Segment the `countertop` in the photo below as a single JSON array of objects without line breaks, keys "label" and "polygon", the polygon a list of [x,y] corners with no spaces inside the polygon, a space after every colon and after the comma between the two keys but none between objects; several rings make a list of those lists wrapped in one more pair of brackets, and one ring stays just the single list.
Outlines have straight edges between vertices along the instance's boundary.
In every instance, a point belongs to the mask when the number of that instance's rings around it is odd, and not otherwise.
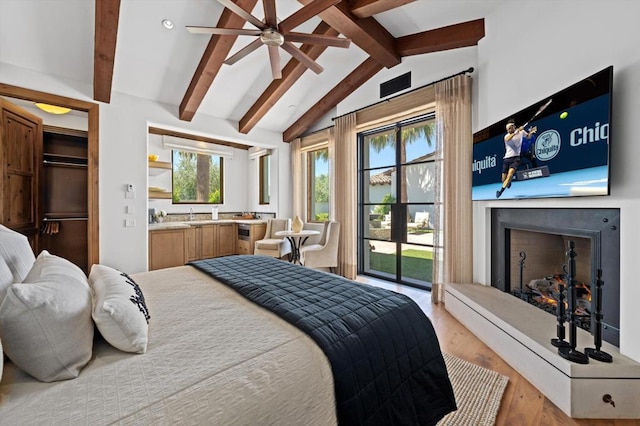
[{"label": "countertop", "polygon": [[204,220],[184,221],[168,222],[148,224],[148,231],[174,229],[185,229],[193,226],[215,224],[227,224],[231,223],[250,224],[258,224],[267,223],[267,220],[263,219],[245,219],[241,220],[227,219],[222,219],[218,220]]}]

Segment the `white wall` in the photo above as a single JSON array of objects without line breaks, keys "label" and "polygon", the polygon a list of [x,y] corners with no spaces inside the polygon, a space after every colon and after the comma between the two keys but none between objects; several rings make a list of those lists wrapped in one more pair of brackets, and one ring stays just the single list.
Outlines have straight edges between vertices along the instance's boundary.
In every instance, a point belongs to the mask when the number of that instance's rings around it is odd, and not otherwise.
[{"label": "white wall", "polygon": [[[288,144],[282,142],[282,134],[257,128],[248,135],[238,134],[236,123],[214,117],[197,114],[191,122],[179,121],[177,106],[166,105],[114,92],[110,104],[100,104],[99,190],[100,216],[100,262],[131,273],[147,270],[148,257],[147,252],[147,182],[148,125],[251,145],[278,148],[280,158],[288,156]],[[39,73],[4,63],[0,63],[0,77],[4,83],[92,102],[92,87],[49,75]],[[290,213],[290,189],[284,188],[277,199],[277,208]],[[290,183],[290,168],[286,166],[277,171],[279,180]],[[125,188],[126,184],[133,184],[136,192],[136,199],[125,199]],[[135,219],[136,227],[125,227],[125,219]],[[231,191],[235,190],[232,178],[226,184]],[[134,214],[125,214],[126,206],[132,206]],[[238,210],[249,210],[245,194],[244,207]],[[246,185],[237,191],[246,194]]]},{"label": "white wall", "polygon": [[485,19],[486,37],[481,40],[478,47],[478,71],[475,79],[474,114],[474,131],[479,130],[584,78],[610,65],[614,66],[614,83],[611,140],[611,196],[579,199],[563,199],[474,202],[474,281],[486,284],[490,284],[490,225],[489,208],[494,207],[613,207],[621,209],[621,319],[621,352],[640,362],[640,323],[634,313],[640,293],[635,255],[638,251],[637,238],[640,233],[640,223],[635,219],[640,210],[640,198],[638,194],[640,146],[635,125],[640,109],[640,51],[637,44],[640,34],[637,18],[640,14],[640,2],[623,0],[575,0],[553,1],[520,0],[506,3]]}]

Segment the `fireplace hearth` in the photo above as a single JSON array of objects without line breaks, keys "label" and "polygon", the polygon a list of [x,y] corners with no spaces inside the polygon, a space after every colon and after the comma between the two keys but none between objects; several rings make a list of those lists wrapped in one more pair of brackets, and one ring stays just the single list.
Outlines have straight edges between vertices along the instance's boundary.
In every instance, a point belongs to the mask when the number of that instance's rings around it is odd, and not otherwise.
[{"label": "fireplace hearth", "polygon": [[619,312],[620,240],[619,209],[562,209],[558,208],[540,209],[500,208],[492,210],[491,270],[492,286],[521,299],[551,314],[556,316],[559,283],[566,289],[566,252],[569,241],[575,241],[576,250],[577,275],[573,278],[577,288],[578,300],[575,312],[578,326],[593,333],[594,324],[591,297],[598,270],[602,271],[603,288],[602,325],[603,340],[619,347]]}]

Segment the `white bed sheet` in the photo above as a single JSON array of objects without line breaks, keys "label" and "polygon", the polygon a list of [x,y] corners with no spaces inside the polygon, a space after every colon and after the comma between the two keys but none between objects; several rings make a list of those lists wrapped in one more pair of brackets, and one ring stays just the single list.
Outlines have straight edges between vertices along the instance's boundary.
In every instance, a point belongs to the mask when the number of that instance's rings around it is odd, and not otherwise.
[{"label": "white bed sheet", "polygon": [[183,266],[133,275],[142,290],[151,316],[149,346],[146,354],[128,354],[111,347],[102,340],[96,341],[93,358],[77,379],[53,383],[41,383],[22,372],[9,362],[5,369],[0,388],[0,425],[88,424],[92,425],[109,424],[305,425],[333,425],[337,423],[331,367],[322,351],[308,336],[271,313],[255,305],[225,286],[190,266]]}]

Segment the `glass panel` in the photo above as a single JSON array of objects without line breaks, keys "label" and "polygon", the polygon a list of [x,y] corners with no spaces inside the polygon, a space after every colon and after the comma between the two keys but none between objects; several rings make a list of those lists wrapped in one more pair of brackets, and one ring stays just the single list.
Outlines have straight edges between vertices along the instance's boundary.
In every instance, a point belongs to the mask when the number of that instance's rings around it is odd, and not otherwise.
[{"label": "glass panel", "polygon": [[365,247],[364,252],[364,271],[367,273],[371,273],[385,277],[395,281],[396,279],[396,243],[377,241],[371,241],[365,240],[364,243]]},{"label": "glass panel", "polygon": [[364,137],[364,156],[363,169],[390,166],[395,165],[396,161],[396,155],[395,153],[396,145],[395,141],[396,129],[389,129],[377,133],[368,135]]},{"label": "glass panel", "polygon": [[405,176],[401,186],[402,202],[416,203],[417,202],[434,202],[435,198],[435,163],[431,162],[429,163],[421,163],[402,166],[402,176]]},{"label": "glass panel", "polygon": [[329,220],[329,177],[328,170],[329,166],[328,155],[328,147],[320,150],[312,151],[308,153],[308,173],[309,179],[308,186],[309,204],[308,221],[325,221]]},{"label": "glass panel", "polygon": [[365,203],[392,203],[396,201],[395,167],[391,169],[381,169],[363,172],[363,177],[365,184],[363,190],[364,190],[363,199]]},{"label": "glass panel", "polygon": [[223,161],[221,157],[185,151],[175,150],[172,153],[172,177],[173,181],[172,190],[172,199],[173,203],[200,203],[219,204],[223,203],[222,182]]},{"label": "glass panel", "polygon": [[[384,240],[391,240],[391,215],[389,210],[385,213],[376,213],[380,207],[390,207],[388,206],[380,206],[368,205],[364,207],[365,211],[370,211],[368,218],[368,223],[365,221],[364,232],[366,238],[370,238]],[[366,221],[366,214],[365,219]]]},{"label": "glass panel", "polygon": [[401,133],[402,142],[401,145],[401,163],[425,160],[435,151],[435,120],[431,119],[426,121],[422,121],[402,128]]},{"label": "glass panel", "polygon": [[424,285],[432,283],[433,278],[433,248],[408,244],[402,244],[401,261],[402,280],[416,284]]},{"label": "glass panel", "polygon": [[408,205],[409,222],[407,224],[407,229],[406,242],[417,244],[433,245],[434,208],[434,204],[427,204],[425,205]]}]

